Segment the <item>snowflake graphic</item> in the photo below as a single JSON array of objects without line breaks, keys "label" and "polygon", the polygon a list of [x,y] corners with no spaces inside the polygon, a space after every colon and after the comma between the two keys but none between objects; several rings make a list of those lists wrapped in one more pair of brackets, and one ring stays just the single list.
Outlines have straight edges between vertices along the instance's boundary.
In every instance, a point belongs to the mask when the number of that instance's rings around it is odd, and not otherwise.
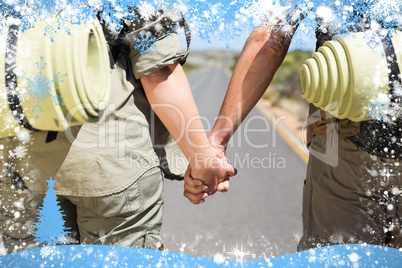
[{"label": "snowflake graphic", "polygon": [[373,31],[366,31],[364,36],[363,39],[367,40],[367,44],[371,49],[375,49],[376,48],[380,45],[382,45],[380,37]]},{"label": "snowflake graphic", "polygon": [[31,111],[35,112],[35,116],[38,117],[38,111],[42,112],[42,108],[40,102],[47,97],[51,97],[55,105],[58,105],[58,99],[61,99],[62,96],[52,95],[52,89],[55,82],[63,82],[63,77],[67,76],[67,74],[63,74],[57,73],[53,79],[46,77],[43,71],[46,67],[46,63],[44,61],[43,57],[41,57],[39,62],[36,62],[37,68],[39,71],[35,76],[31,77],[25,77],[25,74],[24,74],[18,78],[26,79],[27,83],[26,92],[20,94],[20,98],[22,99],[26,97],[30,97],[36,101],[36,104]]},{"label": "snowflake graphic", "polygon": [[379,98],[374,98],[369,104],[369,108],[368,115],[372,117],[377,120],[381,120],[383,121],[388,118],[388,116],[390,113],[390,104],[389,102]]},{"label": "snowflake graphic", "polygon": [[[332,25],[339,27],[338,33],[345,33],[357,28],[361,29],[361,18],[365,17],[381,24],[382,30],[393,31],[402,24],[402,4],[401,0],[341,0],[337,1],[327,0],[274,0],[270,1],[262,0],[239,0],[199,1],[187,0],[173,1],[151,0],[134,1],[134,4],[128,1],[96,0],[81,1],[75,0],[33,0],[27,1],[13,0],[11,5],[4,4],[0,6],[3,18],[14,17],[19,14],[25,14],[18,18],[21,31],[33,27],[37,20],[46,21],[51,18],[58,16],[56,25],[48,24],[46,35],[52,38],[54,31],[63,30],[69,33],[68,24],[75,24],[82,23],[89,18],[93,18],[102,9],[100,16],[106,25],[120,25],[122,19],[136,20],[133,10],[134,5],[140,16],[147,21],[152,19],[160,9],[175,9],[180,13],[184,14],[192,29],[194,36],[198,36],[213,44],[214,39],[218,39],[229,45],[233,39],[239,35],[239,30],[248,31],[260,26],[265,21],[273,21],[280,16],[282,23],[275,28],[283,30],[285,35],[289,35],[292,30],[288,25],[298,26],[299,22],[297,21],[301,14],[307,18],[311,14],[318,14],[317,10],[324,6],[333,11],[334,19]],[[8,19],[0,20],[0,24],[7,26],[12,22]],[[148,43],[142,46],[144,53],[149,52]],[[301,46],[305,44],[300,34],[297,40]],[[309,20],[308,23],[315,28],[315,20]],[[376,42],[369,38],[370,44],[375,46]],[[296,4],[299,12],[292,12]],[[149,37],[143,40],[148,41]]]},{"label": "snowflake graphic", "polygon": [[392,16],[397,13],[401,12],[401,4],[400,0],[380,0],[382,1],[374,0],[370,0],[371,7],[370,11],[371,11],[374,17],[386,18]]},{"label": "snowflake graphic", "polygon": [[54,41],[54,35],[55,35],[57,31],[50,25],[47,25],[44,30],[44,35],[49,37],[52,42]]},{"label": "snowflake graphic", "polygon": [[161,254],[163,256],[167,256],[169,254],[169,250],[168,249],[164,249]]},{"label": "snowflake graphic", "polygon": [[58,30],[62,30],[66,31],[67,34],[70,35],[70,30],[68,26],[72,23],[65,16],[61,15],[57,18],[57,28]]},{"label": "snowflake graphic", "polygon": [[17,146],[14,150],[10,152],[10,156],[14,158],[20,158],[20,159],[25,157],[27,155],[28,149],[24,146],[19,145],[21,146]]},{"label": "snowflake graphic", "polygon": [[150,54],[153,48],[156,48],[156,45],[154,44],[157,39],[156,37],[149,32],[141,32],[134,40],[134,49],[138,50],[141,53],[139,54],[143,54],[147,53]]},{"label": "snowflake graphic", "polygon": [[230,45],[230,43],[236,36],[240,36],[241,30],[238,26],[227,24],[222,24],[221,27],[225,29],[220,33],[219,40],[224,41],[225,43],[226,48],[229,49]]},{"label": "snowflake graphic", "polygon": [[205,40],[209,43],[211,43],[211,39],[214,32],[218,32],[217,31],[219,28],[220,27],[216,24],[205,24],[203,29],[200,28],[199,32],[199,36],[200,38]]},{"label": "snowflake graphic", "polygon": [[218,264],[219,265],[225,263],[226,259],[224,255],[222,253],[218,252],[216,254],[215,252],[213,259],[214,259],[214,263]]},{"label": "snowflake graphic", "polygon": [[292,44],[302,48],[307,48],[308,43],[306,40],[314,38],[313,37],[314,30],[305,23],[301,23],[292,40]]},{"label": "snowflake graphic", "polygon": [[238,247],[238,243],[236,241],[236,247],[232,250],[234,251],[228,252],[224,252],[229,255],[234,255],[236,258],[236,263],[240,263],[241,267],[243,264],[244,257],[249,256],[253,256],[254,254],[252,253],[243,251],[243,243],[241,243],[240,247]]},{"label": "snowflake graphic", "polygon": [[52,245],[54,246],[46,246],[41,248],[40,252],[40,256],[43,258],[47,258],[55,256],[57,253],[56,246]]},{"label": "snowflake graphic", "polygon": [[296,26],[288,25],[286,25],[282,27],[281,26],[281,30],[285,37],[286,38],[291,38],[293,34],[294,30]]},{"label": "snowflake graphic", "polygon": [[141,1],[139,5],[138,3],[138,11],[142,18],[146,20],[150,20],[151,19],[153,15],[155,15],[157,11],[155,8],[155,6],[150,3],[145,1]]},{"label": "snowflake graphic", "polygon": [[330,247],[331,248],[326,248],[322,249],[322,250],[318,256],[317,259],[321,264],[325,265],[325,268],[332,267],[340,267],[339,263],[341,260],[341,255],[337,253],[336,253],[334,249]]},{"label": "snowflake graphic", "polygon": [[100,239],[99,237],[99,239],[102,244],[104,244],[106,241],[106,235],[104,231],[102,229],[99,234]]}]

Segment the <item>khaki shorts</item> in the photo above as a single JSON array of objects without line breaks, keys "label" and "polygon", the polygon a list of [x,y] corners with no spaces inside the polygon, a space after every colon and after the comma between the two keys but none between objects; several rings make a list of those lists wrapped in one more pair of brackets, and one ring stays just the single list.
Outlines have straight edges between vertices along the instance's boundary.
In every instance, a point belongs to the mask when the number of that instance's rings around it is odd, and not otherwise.
[{"label": "khaki shorts", "polygon": [[[158,249],[162,248],[162,242],[160,234],[163,212],[163,178],[159,166],[149,170],[128,188],[121,192],[112,195],[100,197],[88,197],[58,196],[59,204],[64,215],[65,226],[68,230],[70,243],[76,243],[112,245]],[[26,191],[16,190],[8,181],[2,181],[0,185],[0,228],[1,236],[0,253],[6,254],[39,246],[32,234],[34,230],[33,223],[37,221],[37,212],[43,201],[44,195],[39,195]]]},{"label": "khaki shorts", "polygon": [[401,199],[402,183],[402,164],[400,160],[384,159],[371,155],[362,150],[346,137],[338,134],[335,123],[328,135],[318,135],[314,137],[310,146],[310,154],[303,194],[303,236],[299,244],[298,250],[305,250],[312,248],[336,244],[351,243],[367,243],[394,247],[398,248],[402,247],[401,221],[402,209]]}]

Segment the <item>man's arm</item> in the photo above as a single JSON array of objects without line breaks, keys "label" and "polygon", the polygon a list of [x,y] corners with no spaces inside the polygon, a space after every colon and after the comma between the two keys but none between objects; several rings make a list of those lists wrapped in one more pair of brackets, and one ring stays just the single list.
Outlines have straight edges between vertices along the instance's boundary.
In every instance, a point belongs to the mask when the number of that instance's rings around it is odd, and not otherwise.
[{"label": "man's arm", "polygon": [[188,81],[181,66],[176,63],[141,78],[141,82],[143,86],[148,100],[155,112],[166,127],[181,149],[189,162],[192,177],[203,181],[205,185],[200,188],[210,192],[215,190],[217,184],[225,179],[229,176],[234,176],[236,171],[223,159],[218,158],[214,149],[211,147],[199,116],[197,108],[192,95]]},{"label": "man's arm", "polygon": [[[244,47],[233,74],[218,118],[209,136],[212,146],[224,152],[227,145],[231,137],[244,119],[259,100],[270,84],[275,73],[281,64],[286,55],[293,35],[297,28],[290,22],[288,25],[286,34],[281,30],[278,31],[276,27],[267,25],[258,28],[251,33]],[[199,189],[195,187],[196,181],[190,177],[185,177],[185,190],[184,195],[193,203],[197,203],[197,199],[200,196]],[[269,24],[274,25],[280,24],[280,21]]]},{"label": "man's arm", "polygon": [[244,47],[233,74],[218,118],[210,135],[210,139],[215,144],[226,146],[233,134],[244,119],[260,99],[270,84],[275,73],[281,64],[288,51],[291,39],[282,32],[275,29],[265,28],[261,27],[251,33]]}]

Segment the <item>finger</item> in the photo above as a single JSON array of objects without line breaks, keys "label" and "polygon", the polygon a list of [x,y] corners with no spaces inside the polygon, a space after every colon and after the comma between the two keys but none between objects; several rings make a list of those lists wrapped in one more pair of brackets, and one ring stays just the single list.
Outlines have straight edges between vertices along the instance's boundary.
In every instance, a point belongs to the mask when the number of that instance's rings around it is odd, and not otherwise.
[{"label": "finger", "polygon": [[204,193],[200,194],[193,194],[189,192],[185,191],[184,190],[184,195],[191,203],[196,204],[200,204],[205,202],[205,198],[208,197],[208,194]]},{"label": "finger", "polygon": [[223,149],[214,147],[216,151],[216,155],[217,157],[223,159],[221,158],[225,158],[225,151]]},{"label": "finger", "polygon": [[218,183],[217,187],[217,191],[222,192],[227,192],[229,189],[229,179],[223,181],[219,183]]},{"label": "finger", "polygon": [[232,166],[229,164],[228,163],[227,172],[227,176],[232,177],[232,176],[236,176],[237,172],[237,169],[236,169]]},{"label": "finger", "polygon": [[203,181],[200,179],[195,179],[191,177],[192,178],[186,178],[185,183],[186,183],[190,186],[194,187],[201,186],[207,186],[207,188],[206,192],[210,195],[214,194],[216,191],[216,182],[210,183],[212,184],[207,184]]},{"label": "finger", "polygon": [[185,174],[184,179],[185,183],[189,185],[194,187],[203,185],[203,182],[201,180],[195,179],[191,176],[190,169],[188,169]]},{"label": "finger", "polygon": [[185,184],[189,184],[187,185],[194,187],[199,187],[204,185],[205,187],[205,185],[201,180],[195,179],[191,177],[186,177],[184,178]]},{"label": "finger", "polygon": [[209,196],[215,194],[217,190],[217,186],[215,185],[213,186],[208,188],[207,192]]},{"label": "finger", "polygon": [[205,192],[209,189],[208,188],[206,185],[194,186],[190,185],[186,183],[184,185],[185,192],[186,191],[193,194],[200,194]]}]

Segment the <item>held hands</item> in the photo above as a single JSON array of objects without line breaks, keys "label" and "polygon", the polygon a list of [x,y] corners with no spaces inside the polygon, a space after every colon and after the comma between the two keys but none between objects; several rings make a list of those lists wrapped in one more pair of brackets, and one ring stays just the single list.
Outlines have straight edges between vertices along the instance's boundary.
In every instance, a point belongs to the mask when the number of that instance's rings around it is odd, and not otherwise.
[{"label": "held hands", "polygon": [[229,177],[236,175],[237,171],[229,164],[227,159],[225,156],[225,148],[222,146],[215,145],[210,147],[207,154],[198,157],[195,165],[191,166],[189,165],[184,178],[185,183],[184,188],[185,188],[184,195],[186,197],[194,204],[199,204],[205,202],[205,198],[215,193],[216,191],[225,192],[229,190]]}]

